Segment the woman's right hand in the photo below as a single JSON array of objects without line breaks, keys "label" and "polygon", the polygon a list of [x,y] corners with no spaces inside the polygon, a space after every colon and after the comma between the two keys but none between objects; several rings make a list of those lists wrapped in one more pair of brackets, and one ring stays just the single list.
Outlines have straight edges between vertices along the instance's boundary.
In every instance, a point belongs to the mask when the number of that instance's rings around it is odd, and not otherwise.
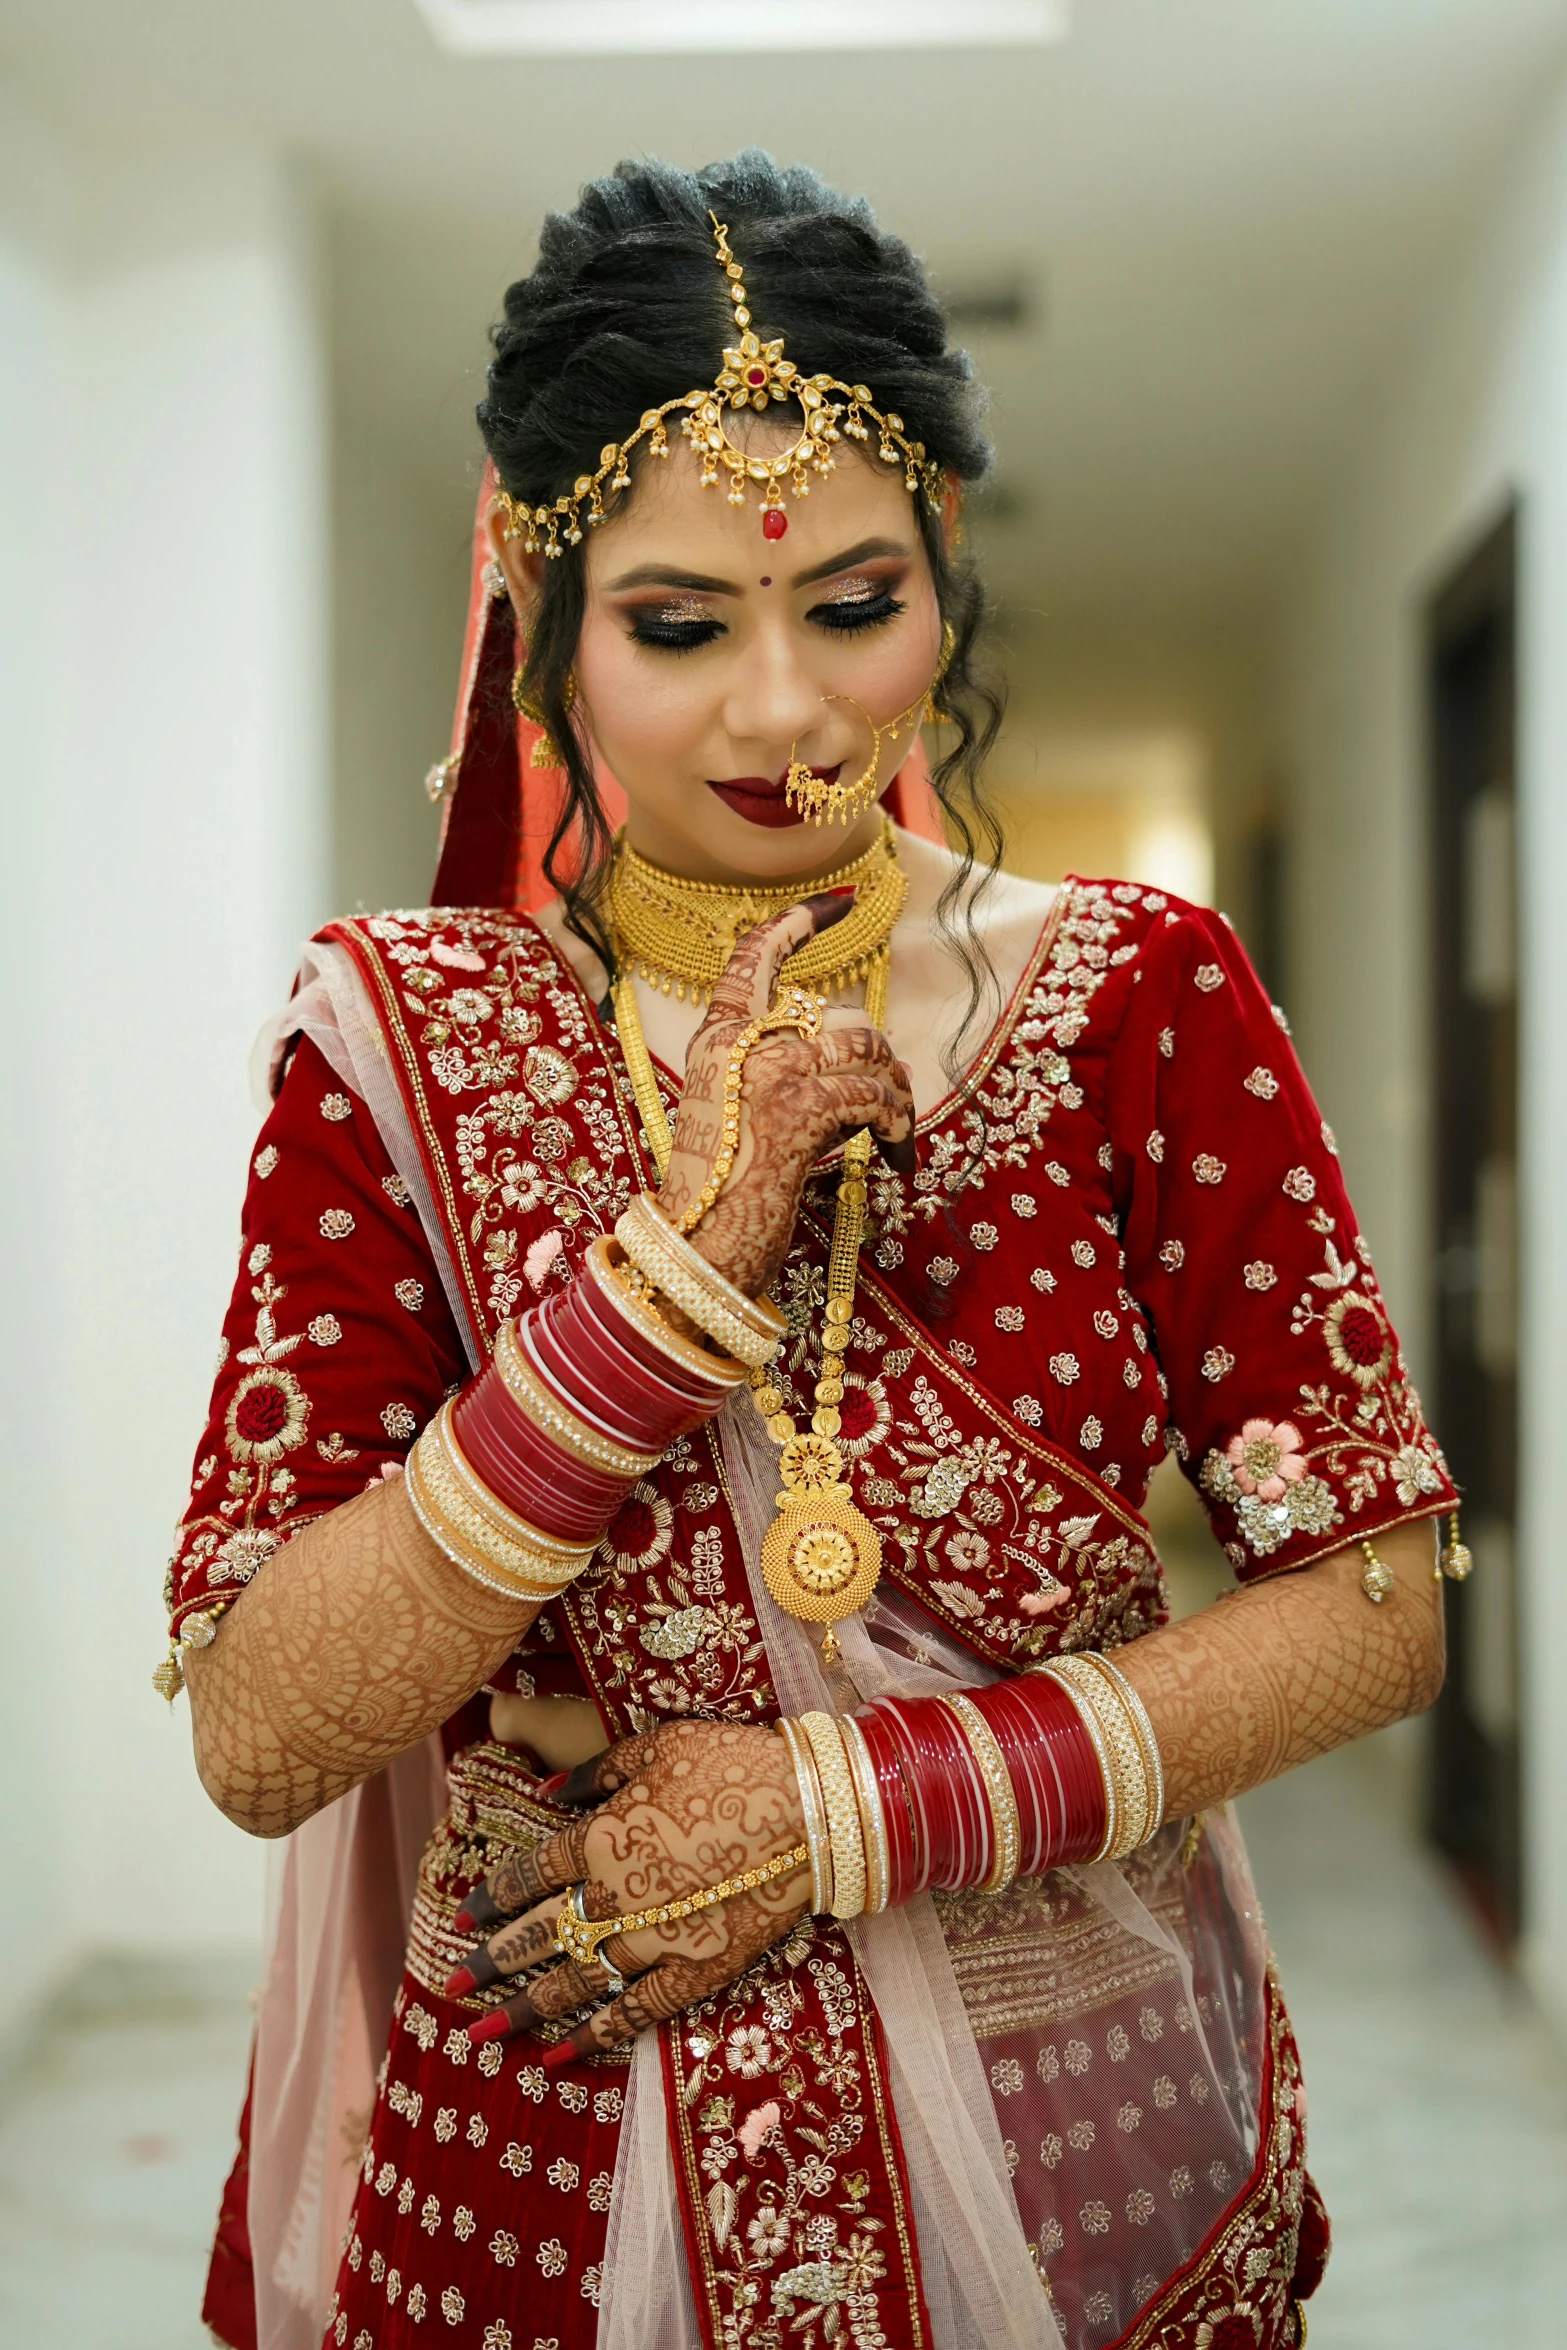
[{"label": "woman's right hand", "polygon": [[[740,1146],[719,1197],[690,1235],[692,1244],[716,1269],[753,1297],[773,1282],[790,1244],[805,1180],[812,1163],[846,1136],[867,1127],[880,1139],[888,1162],[908,1174],[914,1167],[914,1104],[908,1072],[861,1009],[828,1006],[812,1037],[785,1028],[767,1032],[753,1046],[744,1065]],[[689,1049],[672,1155],[660,1197],[665,1210],[676,1221],[700,1193],[713,1167],[721,1138],[724,1079],[733,1045],[747,1024],[771,1008],[781,966],[807,939],[848,912],[848,892],[810,898],[741,937],[713,991],[708,1012]]]}]

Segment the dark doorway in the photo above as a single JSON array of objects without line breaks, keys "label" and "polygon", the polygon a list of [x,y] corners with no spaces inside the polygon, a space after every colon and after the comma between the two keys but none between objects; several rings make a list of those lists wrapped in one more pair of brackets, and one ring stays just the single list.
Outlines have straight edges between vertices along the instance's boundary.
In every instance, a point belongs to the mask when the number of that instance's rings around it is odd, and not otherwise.
[{"label": "dark doorway", "polygon": [[1499,1943],[1509,1948],[1516,1937],[1521,1898],[1517,1693],[1520,1638],[1515,1561],[1517,1414],[1517,1069],[1515,804],[1517,515],[1510,510],[1441,585],[1427,606],[1426,639],[1434,1029],[1433,1038],[1437,1376],[1432,1413],[1464,1497],[1464,1534],[1477,1563],[1468,1583],[1444,1585],[1451,1666],[1436,1718],[1428,1826]]}]

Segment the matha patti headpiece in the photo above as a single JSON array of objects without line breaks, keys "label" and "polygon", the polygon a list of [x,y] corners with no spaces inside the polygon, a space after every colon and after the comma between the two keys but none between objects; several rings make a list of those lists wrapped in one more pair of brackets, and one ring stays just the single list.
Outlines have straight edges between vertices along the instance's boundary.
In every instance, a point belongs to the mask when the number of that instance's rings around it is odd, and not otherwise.
[{"label": "matha patti headpiece", "polygon": [[[866,443],[875,429],[881,461],[904,466],[905,486],[912,495],[921,489],[938,509],[945,494],[944,474],[920,441],[909,439],[898,414],[878,408],[865,384],[850,385],[823,373],[805,377],[785,355],[783,337],[762,341],[754,331],[742,270],[729,249],[727,227],[711,213],[719,267],[727,278],[740,342],[723,352],[723,365],[711,389],[696,389],[644,412],[637,428],[623,443],[605,445],[597,471],[577,477],[571,494],[534,508],[500,491],[508,538],[524,537],[526,550],[556,557],[581,542],[584,529],[606,520],[605,500],[630,487],[629,455],[642,443],[660,460],[670,454],[665,418],[683,409],[679,427],[702,462],[702,486],[716,486],[727,471],[729,504],[744,506],[749,482],[761,485],[763,534],[777,540],[788,530],[783,495],[786,480],[797,498],[809,495],[809,472],[824,476],[836,468],[832,447],[842,436]],[[791,447],[769,458],[738,449],[726,434],[725,411],[749,408],[759,414],[790,399],[802,410],[802,431]]]}]

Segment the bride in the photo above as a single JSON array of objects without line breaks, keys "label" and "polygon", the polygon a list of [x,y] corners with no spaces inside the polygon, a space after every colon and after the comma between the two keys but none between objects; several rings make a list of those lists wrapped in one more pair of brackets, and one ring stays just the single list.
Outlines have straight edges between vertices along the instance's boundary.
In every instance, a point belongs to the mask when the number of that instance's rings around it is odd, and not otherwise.
[{"label": "bride", "polygon": [[[205,2316],[234,2350],[386,2350],[437,2339],[477,2350],[1123,2345],[1275,2350],[1300,2342],[1328,2231],[1304,2164],[1304,2090],[1229,1798],[1432,1701],[1443,1667],[1432,1517],[1455,1506],[1289,1035],[1224,919],[1134,882],[1027,883],[1002,873],[981,779],[999,708],[982,675],[983,591],[962,547],[962,494],[986,465],[977,390],[917,260],[858,203],[752,152],[698,173],[626,163],[546,224],[535,269],[508,292],[480,420],[488,455],[435,908],[335,922],[310,947],[277,1036],[220,1368],[171,1575],[167,1694],[188,1683],[202,1781],[230,1819],[287,1847],[239,2156],[220,2220]],[[1242,1588],[1175,1625],[1140,1504],[1166,1451],[1196,1483]]]}]

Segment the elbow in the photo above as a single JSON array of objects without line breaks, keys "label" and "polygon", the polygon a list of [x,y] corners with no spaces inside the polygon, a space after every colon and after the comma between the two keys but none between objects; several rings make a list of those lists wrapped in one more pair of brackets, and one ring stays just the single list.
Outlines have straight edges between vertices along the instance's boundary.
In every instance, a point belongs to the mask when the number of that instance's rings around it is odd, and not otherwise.
[{"label": "elbow", "polygon": [[251,1836],[271,1841],[288,1835],[318,1807],[285,1769],[241,1760],[234,1751],[234,1741],[226,1734],[224,1709],[210,1702],[215,1693],[210,1688],[201,1692],[193,1679],[187,1683],[192,1709],[193,1746],[197,1775],[207,1796],[227,1820]]},{"label": "elbow", "polygon": [[272,1841],[290,1834],[306,1814],[296,1814],[287,1799],[287,1791],[271,1785],[263,1778],[230,1770],[221,1758],[205,1752],[199,1734],[196,1743],[197,1774],[206,1794],[225,1819],[251,1836]]},{"label": "elbow", "polygon": [[1410,1654],[1407,1696],[1399,1718],[1409,1718],[1425,1713],[1434,1705],[1444,1685],[1446,1670],[1445,1623],[1439,1594],[1435,1605],[1426,1617],[1421,1637]]},{"label": "elbow", "polygon": [[1445,1645],[1439,1637],[1432,1645],[1427,1665],[1417,1678],[1415,1693],[1409,1711],[1411,1715],[1423,1714],[1434,1706],[1445,1684],[1446,1672]]}]

